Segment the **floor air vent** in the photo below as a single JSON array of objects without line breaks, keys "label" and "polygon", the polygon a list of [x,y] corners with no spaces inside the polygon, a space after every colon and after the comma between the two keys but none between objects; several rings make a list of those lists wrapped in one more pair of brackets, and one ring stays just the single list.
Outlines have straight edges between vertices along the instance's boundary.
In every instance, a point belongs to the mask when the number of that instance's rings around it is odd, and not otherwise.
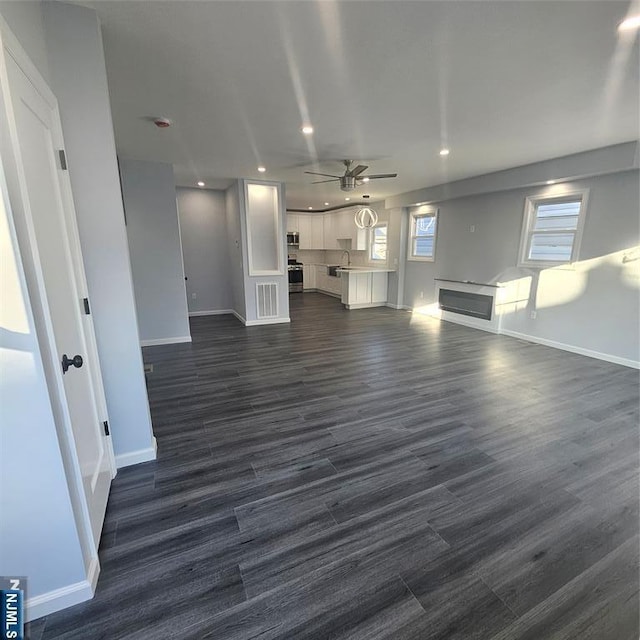
[{"label": "floor air vent", "polygon": [[259,283],[256,285],[257,299],[257,319],[278,318],[278,287],[277,283]]}]

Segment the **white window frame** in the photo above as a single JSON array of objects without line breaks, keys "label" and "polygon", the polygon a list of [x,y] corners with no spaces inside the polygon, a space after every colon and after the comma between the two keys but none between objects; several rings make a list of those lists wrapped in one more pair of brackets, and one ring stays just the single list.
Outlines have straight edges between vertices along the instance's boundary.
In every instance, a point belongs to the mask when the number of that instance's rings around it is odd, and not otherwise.
[{"label": "white window frame", "polygon": [[[389,226],[387,221],[383,221],[378,223],[372,227],[369,232],[369,236],[368,259],[369,263],[380,265],[385,264],[383,265],[388,265],[389,249]],[[386,245],[386,257],[384,260],[373,257],[373,252],[375,233],[375,229],[383,227],[387,228]]]},{"label": "white window frame", "polygon": [[[439,211],[436,207],[422,206],[410,212],[408,236],[407,261],[434,262],[436,257],[437,241],[437,237],[439,230]],[[414,254],[414,240],[418,237],[426,237],[424,236],[416,236],[415,231],[416,223],[416,219],[425,217],[435,217],[435,232],[433,235],[433,252],[431,256],[419,256]]]},{"label": "white window frame", "polygon": [[[561,191],[556,194],[543,193],[533,196],[528,196],[525,201],[524,213],[518,258],[518,267],[540,267],[544,268],[574,264],[579,258],[589,193],[588,189]],[[546,231],[534,231],[533,229],[536,218],[537,207],[541,204],[560,202],[572,202],[577,200],[581,202],[576,229],[557,229]],[[555,233],[573,233],[574,235],[570,260],[553,261],[529,259],[528,253],[532,237],[536,234]]]}]

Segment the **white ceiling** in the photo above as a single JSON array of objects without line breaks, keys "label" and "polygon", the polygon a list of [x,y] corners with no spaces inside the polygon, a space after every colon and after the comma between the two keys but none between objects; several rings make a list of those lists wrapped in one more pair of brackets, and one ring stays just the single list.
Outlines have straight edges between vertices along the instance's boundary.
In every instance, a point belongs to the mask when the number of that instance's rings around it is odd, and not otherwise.
[{"label": "white ceiling", "polygon": [[[286,182],[288,207],[323,208],[323,203],[342,204],[345,197],[370,193],[373,200],[435,184],[637,138],[639,133],[639,59],[637,34],[621,39],[616,27],[629,11],[629,2],[477,1],[292,1],[128,2],[100,0],[92,3],[102,21],[117,147],[122,156],[173,163],[178,185],[194,185],[201,178],[211,187],[225,187],[233,177],[262,177]],[[342,193],[336,183],[314,185],[304,169],[341,174],[343,158],[353,158],[370,166],[370,173],[398,172],[399,178],[372,182],[351,194]],[[170,129],[158,130],[147,118],[164,115],[176,122]],[[298,131],[307,119],[316,128],[310,139]],[[452,149],[445,160],[438,153],[442,145]],[[261,163],[268,168],[264,175],[256,171]]]}]

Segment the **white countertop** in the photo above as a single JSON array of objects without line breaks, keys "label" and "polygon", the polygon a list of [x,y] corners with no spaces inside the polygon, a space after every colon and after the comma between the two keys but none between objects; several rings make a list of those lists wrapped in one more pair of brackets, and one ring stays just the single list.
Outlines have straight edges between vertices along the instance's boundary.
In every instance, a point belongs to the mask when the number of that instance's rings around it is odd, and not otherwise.
[{"label": "white countertop", "polygon": [[336,270],[343,274],[356,273],[377,273],[375,272],[388,273],[395,272],[395,270],[393,269],[374,267],[362,266],[356,266],[358,267],[340,268]]}]

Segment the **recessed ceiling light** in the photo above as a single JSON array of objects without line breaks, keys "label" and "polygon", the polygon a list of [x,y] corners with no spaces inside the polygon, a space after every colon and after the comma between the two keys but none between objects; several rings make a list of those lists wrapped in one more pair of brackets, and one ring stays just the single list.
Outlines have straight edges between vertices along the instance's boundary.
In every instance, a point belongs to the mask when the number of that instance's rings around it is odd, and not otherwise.
[{"label": "recessed ceiling light", "polygon": [[546,184],[550,185],[555,184],[556,181],[554,180],[548,180],[547,179]]},{"label": "recessed ceiling light", "polygon": [[266,172],[266,168],[263,166],[259,166],[258,169],[258,171],[262,173]]},{"label": "recessed ceiling light", "polygon": [[197,184],[200,187],[204,187],[205,185],[206,184],[202,181],[198,181]]},{"label": "recessed ceiling light", "polygon": [[447,156],[450,154],[450,150],[446,148],[444,148],[440,150],[439,155],[442,156]]},{"label": "recessed ceiling light", "polygon": [[640,28],[640,15],[636,16],[633,16],[625,19],[618,27],[618,31],[626,31]]},{"label": "recessed ceiling light", "polygon": [[310,135],[312,134],[314,130],[312,126],[308,125],[306,125],[301,128],[302,133],[306,135]]},{"label": "recessed ceiling light", "polygon": [[311,207],[308,207],[308,210],[313,210],[313,207],[309,206]]},{"label": "recessed ceiling light", "polygon": [[365,183],[369,182],[370,178],[368,177],[364,177],[363,176],[362,181]]},{"label": "recessed ceiling light", "polygon": [[350,199],[350,197],[345,197],[345,201],[349,201]]},{"label": "recessed ceiling light", "polygon": [[324,205],[325,206],[329,206],[330,203],[329,202],[325,202]]}]

